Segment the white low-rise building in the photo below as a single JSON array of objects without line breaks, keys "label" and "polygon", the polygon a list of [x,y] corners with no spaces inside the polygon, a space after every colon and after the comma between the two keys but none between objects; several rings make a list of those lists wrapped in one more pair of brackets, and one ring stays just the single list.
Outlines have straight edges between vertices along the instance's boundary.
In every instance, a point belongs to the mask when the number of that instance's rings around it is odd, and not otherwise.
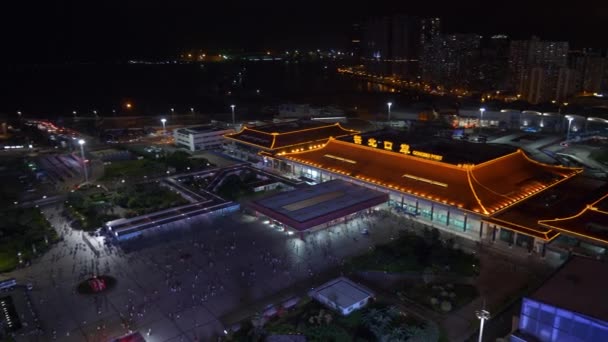
[{"label": "white low-rise building", "polygon": [[221,148],[224,143],[224,134],[234,133],[234,130],[229,128],[221,128],[211,125],[198,126],[175,129],[174,131],[175,145],[186,147],[191,151],[207,150],[212,149]]},{"label": "white low-rise building", "polygon": [[364,307],[368,303],[370,299],[374,297],[374,293],[368,289],[344,277],[340,277],[324,284],[319,287],[314,289],[309,292],[310,296],[325,305],[340,312],[343,315],[347,315],[354,311]]}]

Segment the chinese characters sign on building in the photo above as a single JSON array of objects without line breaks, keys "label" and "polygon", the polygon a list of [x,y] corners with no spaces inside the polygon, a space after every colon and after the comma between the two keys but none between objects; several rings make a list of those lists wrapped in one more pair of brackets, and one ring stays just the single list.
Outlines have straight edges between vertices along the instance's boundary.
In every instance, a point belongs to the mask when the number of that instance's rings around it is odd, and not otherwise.
[{"label": "chinese characters sign on building", "polygon": [[[420,151],[412,150],[411,149],[409,144],[399,144],[399,153],[410,155],[410,154],[419,157],[431,160],[442,161],[443,156]],[[394,143],[390,141],[381,141],[380,147],[377,139],[373,138],[368,138],[366,142],[368,146],[375,148],[382,148],[389,151],[393,151],[393,147]],[[363,144],[363,140],[362,136],[358,135],[354,135],[353,138],[354,143],[361,145]]]}]

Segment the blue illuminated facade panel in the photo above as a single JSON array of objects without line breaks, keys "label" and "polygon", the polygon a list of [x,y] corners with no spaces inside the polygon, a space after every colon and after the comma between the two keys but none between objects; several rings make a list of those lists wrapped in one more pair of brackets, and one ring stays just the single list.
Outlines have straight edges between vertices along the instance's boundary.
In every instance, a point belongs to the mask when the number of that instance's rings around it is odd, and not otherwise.
[{"label": "blue illuminated facade panel", "polygon": [[523,341],[530,342],[534,341],[549,342],[577,342],[600,341],[608,341],[608,322],[589,317],[582,314],[563,309],[536,301],[525,297],[522,302],[522,306],[518,330],[511,337],[511,342],[518,342]]}]

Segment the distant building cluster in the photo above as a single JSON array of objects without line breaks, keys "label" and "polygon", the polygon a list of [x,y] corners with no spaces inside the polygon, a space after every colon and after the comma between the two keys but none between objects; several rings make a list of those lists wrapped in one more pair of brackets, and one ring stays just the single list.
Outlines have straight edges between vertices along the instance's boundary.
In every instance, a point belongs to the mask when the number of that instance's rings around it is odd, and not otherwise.
[{"label": "distant building cluster", "polygon": [[426,85],[438,89],[464,89],[478,91],[498,90],[512,94],[514,98],[535,104],[552,101],[564,101],[573,95],[583,93],[594,94],[608,91],[608,58],[604,49],[585,49],[573,51],[567,41],[546,41],[534,36],[526,40],[512,40],[506,35],[481,36],[477,34],[443,33],[441,18],[420,18],[403,15],[370,18],[364,25],[354,25],[351,42],[351,51],[360,56],[368,73],[380,76],[394,76],[407,80],[422,81]]}]

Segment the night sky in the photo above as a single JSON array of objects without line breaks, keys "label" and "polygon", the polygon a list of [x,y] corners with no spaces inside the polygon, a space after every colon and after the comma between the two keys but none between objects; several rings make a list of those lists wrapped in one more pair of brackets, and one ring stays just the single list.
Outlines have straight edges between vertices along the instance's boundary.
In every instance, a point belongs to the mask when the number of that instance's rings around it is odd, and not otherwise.
[{"label": "night sky", "polygon": [[426,16],[441,16],[444,21],[444,30],[448,32],[471,32],[483,34],[505,33],[515,38],[526,38],[535,33],[545,39],[568,40],[576,47],[608,47],[608,1],[590,0],[584,2],[570,1],[564,6],[555,1],[543,1],[552,5],[543,5],[536,1],[451,1],[445,5],[438,1],[367,1],[363,2],[309,1],[197,1],[113,0],[39,1],[17,1],[0,11],[4,57],[13,62],[111,61],[132,58],[152,58],[174,55],[189,48],[263,50],[272,49],[345,47],[351,24],[364,21],[367,16],[397,13]]}]

